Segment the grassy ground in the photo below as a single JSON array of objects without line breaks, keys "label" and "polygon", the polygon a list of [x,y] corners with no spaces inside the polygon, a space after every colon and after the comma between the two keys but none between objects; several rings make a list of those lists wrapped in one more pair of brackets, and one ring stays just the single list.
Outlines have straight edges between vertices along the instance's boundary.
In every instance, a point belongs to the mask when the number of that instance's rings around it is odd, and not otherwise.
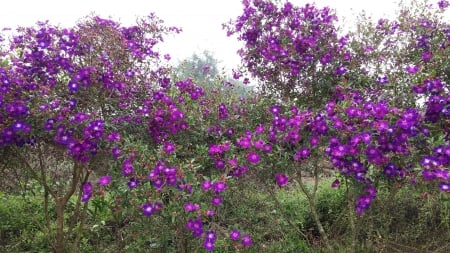
[{"label": "grassy ground", "polygon": [[[345,188],[333,189],[329,187],[331,181],[325,179],[320,185],[316,204],[320,218],[330,238],[334,252],[349,252],[354,237],[356,244],[356,252],[448,252],[450,248],[450,201],[448,196],[431,192],[421,194],[426,190],[407,187],[394,192],[390,187],[381,188],[378,197],[369,211],[355,221],[353,233],[350,226],[348,202],[345,197]],[[326,252],[304,196],[298,187],[292,186],[287,189],[262,189],[255,184],[247,184],[239,195],[231,194],[225,196],[224,208],[218,215],[225,218],[216,225],[220,227],[237,226],[246,231],[250,231],[254,246],[245,252]],[[118,219],[110,209],[96,209],[90,204],[87,222],[78,251],[83,252],[177,252],[177,238],[173,236],[174,227],[169,227],[164,219],[156,219],[149,224],[139,218]],[[38,190],[20,195],[2,193],[0,197],[0,252],[51,252],[54,235],[46,230],[42,204],[42,196]],[[237,252],[228,240],[219,240],[216,245],[217,252]],[[200,243],[188,236],[190,252],[202,252]],[[54,209],[50,205],[50,213]]]}]

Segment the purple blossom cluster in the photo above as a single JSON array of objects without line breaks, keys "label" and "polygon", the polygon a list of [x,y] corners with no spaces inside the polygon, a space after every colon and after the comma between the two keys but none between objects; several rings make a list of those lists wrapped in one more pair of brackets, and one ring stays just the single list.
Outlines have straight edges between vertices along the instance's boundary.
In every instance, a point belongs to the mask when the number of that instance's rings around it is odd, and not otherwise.
[{"label": "purple blossom cluster", "polygon": [[[264,125],[260,124],[252,131],[248,131],[242,136],[237,138],[234,145],[229,141],[227,141],[222,144],[213,144],[209,146],[208,151],[211,159],[213,159],[215,167],[220,171],[224,171],[230,176],[238,178],[244,176],[248,171],[249,166],[253,166],[258,165],[261,161],[262,154],[268,154],[272,152],[272,144],[261,137],[265,131]],[[239,150],[245,152],[245,161],[239,159],[232,154],[232,152],[236,152],[236,149],[230,150],[231,145]]]},{"label": "purple blossom cluster", "polygon": [[438,77],[433,79],[426,79],[421,83],[413,86],[413,91],[417,94],[421,94],[427,96],[425,103],[426,107],[425,119],[431,123],[435,123],[442,119],[449,118],[450,116],[450,97],[449,93],[450,89],[449,85],[442,81]]},{"label": "purple blossom cluster", "polygon": [[154,202],[154,203],[149,202],[147,203],[146,203],[141,206],[143,216],[150,216],[159,211],[162,209],[162,203],[158,202]]},{"label": "purple blossom cluster", "polygon": [[196,219],[189,219],[186,224],[186,228],[191,231],[192,231],[192,235],[199,238],[203,235],[204,231],[203,224],[201,217],[197,217]]},{"label": "purple blossom cluster", "polygon": [[258,78],[266,91],[273,94],[282,90],[291,95],[301,93],[307,95],[312,87],[301,89],[299,85],[307,86],[306,82],[299,81],[306,78],[313,72],[319,69],[331,76],[341,76],[347,72],[347,66],[352,55],[344,49],[348,41],[348,37],[338,37],[336,25],[337,17],[329,7],[319,8],[312,4],[307,4],[302,7],[295,6],[289,1],[279,5],[271,1],[250,0],[244,2],[243,14],[227,25],[227,36],[237,35],[239,40],[245,42],[245,47],[238,51],[247,70],[254,76]]},{"label": "purple blossom cluster", "polygon": [[183,183],[181,180],[182,179],[177,173],[178,169],[175,167],[167,166],[165,161],[158,161],[154,168],[148,173],[147,177],[150,181],[153,187],[160,191],[164,186],[175,186],[179,185]]},{"label": "purple blossom cluster", "polygon": [[[380,174],[391,180],[404,180],[408,177],[414,177],[415,173],[411,169],[411,163],[418,162],[410,159],[412,154],[420,158],[417,147],[428,136],[429,131],[425,121],[427,113],[414,108],[401,109],[390,105],[385,101],[368,101],[359,92],[342,90],[338,86],[336,95],[337,99],[326,104],[323,109],[316,112],[307,109],[303,110],[293,105],[285,114],[280,105],[274,105],[269,108],[272,119],[270,125],[260,125],[253,131],[247,131],[233,143],[210,145],[209,150],[210,157],[214,159],[214,164],[221,170],[226,168],[230,171],[239,166],[239,159],[235,157],[236,152],[242,152],[248,163],[245,170],[258,164],[267,153],[261,151],[265,145],[282,147],[286,145],[298,147],[292,157],[295,162],[302,163],[314,155],[321,154],[317,150],[322,150],[334,167],[343,175],[351,178],[365,185],[366,191],[356,200],[356,212],[361,214],[368,209],[372,201],[376,196],[376,190],[372,183],[372,174]],[[447,191],[448,183],[448,170],[442,168],[448,165],[448,159],[446,155],[446,145],[436,149],[436,155],[440,158],[428,158],[421,164],[435,164],[425,167],[424,177],[429,180],[439,179],[441,191]],[[280,187],[286,185],[289,179],[286,173],[275,173],[275,181]],[[445,86],[437,80],[434,84],[427,84],[430,88],[441,94]],[[235,152],[232,158],[226,158],[230,152]],[[338,187],[340,181],[336,181],[333,187]]]},{"label": "purple blossom cluster", "polygon": [[206,231],[205,234],[204,242],[203,244],[204,248],[208,251],[213,251],[215,249],[216,235],[214,231]]},{"label": "purple blossom cluster", "polygon": [[357,199],[356,209],[356,213],[359,215],[362,215],[363,211],[369,209],[371,203],[376,196],[377,192],[376,188],[371,185],[368,185],[365,189],[365,190],[364,194],[360,195]]},{"label": "purple blossom cluster", "polygon": [[103,176],[99,178],[97,182],[98,182],[99,185],[104,187],[110,184],[111,180],[111,176],[107,175],[105,176]]},{"label": "purple blossom cluster", "polygon": [[[116,118],[118,114],[98,116],[95,99],[90,97],[85,91],[89,90],[94,91],[95,96],[103,96],[110,101],[111,105],[117,105],[123,109],[130,106],[129,101],[134,96],[141,95],[138,86],[128,85],[126,81],[137,80],[136,75],[148,76],[147,73],[130,69],[124,73],[117,71],[125,65],[132,65],[140,62],[158,60],[159,56],[152,48],[162,39],[161,35],[170,30],[153,25],[161,21],[154,16],[149,16],[147,20],[137,26],[123,27],[116,22],[95,17],[79,24],[76,28],[66,29],[52,26],[45,22],[38,23],[37,27],[18,28],[10,42],[10,50],[20,51],[25,53],[11,55],[11,63],[0,68],[0,122],[7,127],[1,129],[0,146],[12,144],[21,145],[50,138],[57,144],[67,149],[67,153],[77,161],[86,162],[98,152],[99,146],[106,136],[105,121]],[[122,42],[126,47],[104,47],[108,38],[116,38],[118,45]],[[47,135],[41,136],[39,140],[34,140],[31,134],[43,128]],[[166,72],[160,68],[152,73],[157,78]],[[117,59],[118,55],[132,54],[125,61]],[[171,114],[176,118],[182,113],[172,108]],[[107,141],[120,141],[116,133],[116,137],[109,135]],[[77,59],[90,58],[89,66],[87,61]],[[196,92],[202,94],[201,89]]]},{"label": "purple blossom cluster", "polygon": [[153,99],[145,99],[140,107],[140,108],[134,110],[134,116],[128,115],[114,120],[115,123],[120,124],[128,124],[130,123],[139,125],[145,122],[147,125],[147,132],[152,139],[158,143],[160,143],[172,136],[182,131],[186,130],[189,126],[185,118],[185,114],[181,108],[182,104],[186,103],[186,96],[194,101],[204,96],[204,92],[203,89],[194,83],[189,78],[183,81],[178,81],[175,85],[179,92],[179,96],[175,98],[171,96],[168,92],[170,82],[167,79],[167,86],[163,85],[161,89],[153,90],[151,97]]},{"label": "purple blossom cluster", "polygon": [[230,239],[231,239],[234,241],[238,241],[240,240],[242,245],[248,247],[252,245],[252,241],[249,235],[247,234],[241,235],[241,231],[240,231],[237,229],[233,229],[229,235]]},{"label": "purple blossom cluster", "polygon": [[222,102],[219,106],[218,110],[219,112],[219,120],[226,120],[228,116],[228,110],[225,104],[223,103]]},{"label": "purple blossom cluster", "polygon": [[82,199],[81,197],[82,202],[87,202],[92,197],[93,187],[91,183],[89,182],[88,182],[82,185]]},{"label": "purple blossom cluster", "polygon": [[431,155],[427,155],[423,157],[420,163],[423,169],[422,174],[423,178],[427,181],[435,180],[439,182],[440,191],[449,192],[448,186],[450,185],[450,174],[448,169],[450,165],[450,145],[443,146],[439,145],[433,149],[433,153]]}]

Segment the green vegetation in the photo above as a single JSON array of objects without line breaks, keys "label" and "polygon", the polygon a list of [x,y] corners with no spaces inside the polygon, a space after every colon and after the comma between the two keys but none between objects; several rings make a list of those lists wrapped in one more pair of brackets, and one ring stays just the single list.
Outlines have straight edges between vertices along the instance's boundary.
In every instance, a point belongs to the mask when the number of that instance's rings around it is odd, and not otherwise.
[{"label": "green vegetation", "polygon": [[[370,210],[356,221],[358,240],[357,252],[444,252],[450,246],[448,240],[450,236],[450,198],[444,194],[433,192],[421,195],[416,187],[405,187],[397,190],[384,187]],[[226,196],[227,200],[226,206],[219,215],[227,216],[228,225],[241,229],[251,229],[255,247],[243,252],[322,252],[320,237],[303,193],[293,186],[287,189],[276,189],[261,191],[258,185],[250,183],[238,194],[231,193]],[[78,252],[175,252],[175,239],[167,226],[173,222],[160,218],[153,219],[151,223],[143,223],[142,217],[118,215],[117,210],[111,210],[107,201],[112,201],[110,194],[92,201],[86,213],[87,219]],[[53,235],[46,230],[44,213],[42,207],[43,192],[36,187],[24,195],[2,194],[0,204],[0,252],[48,252],[52,250]],[[345,185],[337,189],[330,188],[331,180],[323,179],[320,184],[317,197],[317,209],[324,226],[328,232],[335,252],[345,252],[350,243],[351,231]],[[216,244],[216,252],[236,252],[228,247],[228,242],[224,240]],[[201,252],[200,246],[190,241],[189,249]],[[75,227],[72,236],[76,236],[77,231]],[[272,201],[275,194],[277,201]]]}]

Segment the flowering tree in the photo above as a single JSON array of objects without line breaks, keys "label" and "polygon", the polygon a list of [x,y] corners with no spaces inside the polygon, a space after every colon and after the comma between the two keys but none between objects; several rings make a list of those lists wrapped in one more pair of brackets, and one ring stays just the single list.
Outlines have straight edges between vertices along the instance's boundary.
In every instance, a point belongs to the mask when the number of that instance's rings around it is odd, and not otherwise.
[{"label": "flowering tree", "polygon": [[436,78],[444,82],[448,82],[449,78],[448,46],[449,26],[445,18],[446,2],[441,0],[436,8],[426,2],[413,2],[408,6],[400,6],[401,10],[396,18],[391,20],[384,18],[374,21],[369,17],[361,16],[354,31],[349,33],[349,50],[353,56],[350,64],[357,67],[351,69],[348,74],[348,78],[352,84],[358,88],[360,83],[369,83],[368,90],[378,92],[372,95],[372,99],[378,99],[388,100],[392,99],[391,104],[414,107],[423,105],[423,99],[417,99],[417,93],[425,92],[419,83],[425,82],[430,83]]},{"label": "flowering tree", "polygon": [[[228,25],[228,35],[236,34],[245,44],[239,53],[248,72],[259,79],[262,91],[271,96],[275,95],[284,98],[283,103],[270,106],[272,122],[242,134],[236,142],[236,146],[246,151],[248,163],[257,164],[267,155],[269,167],[284,170],[270,172],[280,187],[288,182],[289,174],[295,175],[310,204],[311,211],[325,244],[331,249],[315,208],[315,196],[319,174],[326,165],[338,170],[340,175],[353,182],[360,195],[355,202],[356,213],[360,215],[368,209],[377,192],[376,187],[379,181],[417,182],[420,177],[425,181],[436,180],[442,192],[448,192],[449,185],[448,158],[449,140],[448,109],[449,105],[448,68],[448,25],[439,15],[449,4],[440,0],[437,12],[429,6],[418,13],[411,9],[402,11],[398,21],[380,20],[376,28],[366,23],[359,26],[358,31],[338,39],[333,23],[336,18],[328,8],[320,9],[309,3],[300,9],[287,2],[280,7],[270,1],[243,1],[244,13]],[[312,192],[302,184],[302,173],[311,170],[316,179]],[[266,155],[262,148],[266,144],[271,145],[270,154]],[[274,157],[285,158],[282,162],[274,163]],[[282,113],[283,108],[290,108],[288,114]],[[332,186],[339,187],[339,179]],[[289,101],[297,101],[297,106]],[[425,108],[420,103],[421,98]]]},{"label": "flowering tree", "polygon": [[[95,17],[89,18],[72,28],[66,29],[55,27],[47,23],[38,23],[36,27],[20,28],[15,32],[6,51],[2,52],[2,60],[6,62],[0,69],[1,91],[0,97],[1,149],[4,163],[14,163],[26,169],[45,189],[45,211],[50,197],[55,201],[57,217],[56,252],[64,252],[64,212],[66,204],[75,192],[79,192],[75,214],[79,215],[80,201],[85,202],[92,196],[92,186],[88,181],[91,172],[102,168],[110,158],[117,157],[120,152],[119,147],[114,147],[120,140],[120,132],[128,127],[121,122],[139,120],[129,116],[144,105],[146,97],[160,87],[167,87],[166,77],[168,69],[161,64],[160,55],[154,49],[154,45],[161,41],[163,34],[178,29],[162,27],[160,20],[152,15],[140,20],[136,26],[124,27],[113,21]],[[100,179],[100,185],[106,185],[109,180],[108,176]],[[164,133],[155,133],[156,140]],[[181,120],[175,117],[173,124]],[[158,110],[169,110],[167,107]],[[174,114],[177,108],[172,108]]]},{"label": "flowering tree", "polygon": [[253,77],[258,79],[261,91],[269,96],[278,96],[285,99],[290,98],[295,98],[301,103],[319,105],[325,103],[332,93],[334,84],[340,80],[342,75],[348,70],[346,66],[352,56],[344,48],[347,43],[348,37],[339,37],[336,25],[337,18],[333,10],[327,7],[321,9],[309,3],[302,7],[297,7],[287,1],[281,8],[271,1],[243,1],[244,7],[243,14],[234,21],[226,26],[229,36],[236,34],[239,40],[244,42],[245,46],[239,50],[239,54],[245,67]]}]

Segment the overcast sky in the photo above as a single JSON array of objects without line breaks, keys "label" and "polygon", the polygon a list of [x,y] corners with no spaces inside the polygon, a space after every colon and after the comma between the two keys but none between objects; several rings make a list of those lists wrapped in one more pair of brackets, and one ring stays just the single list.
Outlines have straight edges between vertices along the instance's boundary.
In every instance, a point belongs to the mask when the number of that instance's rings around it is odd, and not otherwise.
[{"label": "overcast sky", "polygon": [[[115,0],[110,1],[84,0],[71,1],[55,0],[11,0],[2,2],[0,21],[0,28],[32,25],[37,21],[49,20],[53,24],[58,24],[66,26],[71,25],[84,16],[94,13],[106,18],[110,17],[128,25],[132,24],[137,16],[144,16],[152,12],[164,20],[167,25],[182,27],[183,33],[167,39],[162,50],[166,53],[170,53],[175,63],[179,60],[190,56],[195,52],[210,51],[229,69],[239,62],[236,52],[239,46],[235,38],[226,38],[226,32],[222,30],[221,24],[235,18],[242,13],[242,7],[241,0],[129,0],[125,1]],[[367,1],[361,0],[317,0],[315,2],[319,7],[328,6],[335,8],[341,21],[352,22],[352,20],[361,10],[365,10],[377,18],[394,14],[398,1],[388,0]],[[312,1],[298,0],[290,0],[296,5],[302,5]]]}]

